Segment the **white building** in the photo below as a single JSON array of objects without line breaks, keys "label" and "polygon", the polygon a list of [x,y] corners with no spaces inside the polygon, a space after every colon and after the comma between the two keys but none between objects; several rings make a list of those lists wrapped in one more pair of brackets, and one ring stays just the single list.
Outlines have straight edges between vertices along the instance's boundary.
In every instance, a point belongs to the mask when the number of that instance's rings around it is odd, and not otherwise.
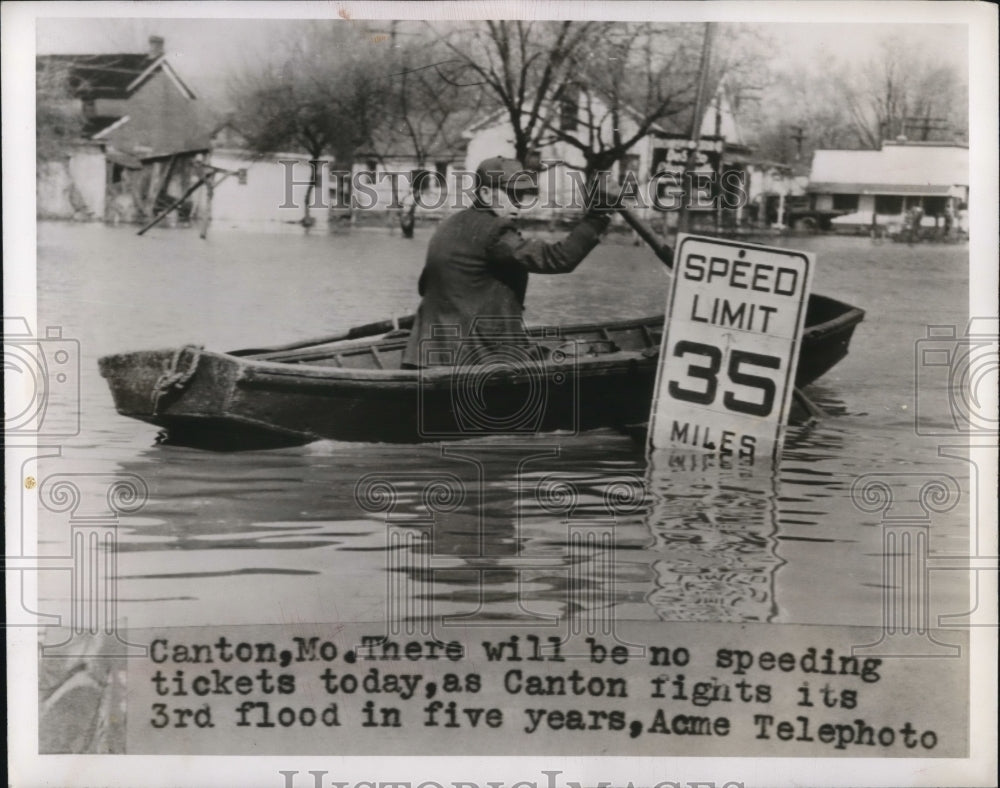
[{"label": "white building", "polygon": [[[322,159],[317,169],[317,180],[309,198],[310,216],[319,232],[332,221],[352,217],[353,221],[383,223],[393,228],[398,222],[399,209],[410,206],[414,180],[420,187],[421,193],[416,212],[421,216],[444,214],[453,207],[453,194],[460,192],[461,168],[460,152],[437,155],[422,164],[412,156],[362,152],[350,166],[351,177],[346,177],[342,166],[330,158]],[[301,152],[279,152],[263,155],[252,152],[240,130],[227,121],[216,128],[212,136],[211,165],[229,172],[242,172],[239,177],[227,177],[215,186],[212,201],[213,222],[230,227],[257,225],[271,226],[301,224],[305,214],[305,204],[312,172],[309,155]]]},{"label": "white building", "polygon": [[106,178],[107,158],[99,145],[82,141],[71,148],[64,159],[39,162],[36,180],[36,208],[38,219],[50,219],[98,220],[105,216]]},{"label": "white building", "polygon": [[949,210],[956,213],[968,202],[969,166],[969,150],[965,143],[913,142],[902,138],[895,141],[884,141],[880,150],[817,150],[814,154],[808,188],[814,209],[840,211],[857,217],[857,223],[871,223],[874,214],[879,224],[888,224],[898,220],[909,209],[919,205],[931,224]]},{"label": "white building", "polygon": [[[653,124],[649,133],[636,142],[618,164],[616,175],[620,182],[628,171],[633,174],[648,205],[645,214],[653,213],[651,190],[658,187],[652,181],[656,173],[669,172],[679,176],[683,170],[692,144],[689,135],[691,110]],[[713,176],[724,170],[741,169],[748,152],[726,90],[722,86],[708,104],[702,123],[694,172]],[[571,210],[574,189],[579,190],[581,174],[571,175],[573,170],[582,171],[586,165],[583,153],[575,146],[553,134],[550,140],[532,154],[549,167],[539,175],[539,205],[530,214],[542,218]],[[468,142],[464,167],[472,172],[481,161],[494,156],[515,157],[515,137],[506,111],[498,111],[469,127],[463,135]],[[546,111],[558,113],[558,117],[542,120],[561,130],[582,137],[585,129],[582,117],[600,119],[593,123],[595,129],[586,131],[607,142],[612,138],[612,115],[600,99],[592,96],[585,99],[581,92],[579,99],[549,107]],[[625,140],[635,135],[639,125],[633,114],[624,111],[619,117],[618,135]],[[669,202],[660,179],[660,196],[665,204]]]}]

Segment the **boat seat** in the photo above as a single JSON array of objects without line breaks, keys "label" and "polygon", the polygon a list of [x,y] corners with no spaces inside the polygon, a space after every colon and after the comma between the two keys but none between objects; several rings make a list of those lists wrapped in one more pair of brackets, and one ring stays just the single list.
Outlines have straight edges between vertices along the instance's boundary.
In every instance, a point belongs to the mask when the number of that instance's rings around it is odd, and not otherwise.
[{"label": "boat seat", "polygon": [[594,356],[620,352],[621,348],[613,341],[609,339],[598,339],[582,338],[577,340],[565,341],[554,347],[544,346],[547,356],[559,352],[566,356]]}]

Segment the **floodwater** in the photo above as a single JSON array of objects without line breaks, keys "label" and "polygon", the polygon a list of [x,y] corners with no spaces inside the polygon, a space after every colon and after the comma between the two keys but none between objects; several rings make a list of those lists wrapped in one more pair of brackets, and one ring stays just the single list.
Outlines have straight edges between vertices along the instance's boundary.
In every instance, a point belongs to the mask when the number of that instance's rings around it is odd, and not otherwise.
[{"label": "floodwater", "polygon": [[[139,510],[121,515],[117,538],[116,611],[130,626],[379,621],[390,611],[406,618],[429,612],[470,618],[547,621],[570,614],[631,620],[773,621],[795,623],[882,625],[884,590],[898,581],[884,577],[882,513],[861,510],[850,494],[855,478],[887,473],[898,506],[912,506],[928,476],[950,475],[962,496],[930,521],[930,557],[969,554],[969,463],[937,452],[947,442],[951,416],[941,369],[916,369],[916,347],[931,324],[957,326],[960,334],[968,318],[968,251],[965,245],[876,244],[865,238],[809,237],[783,240],[784,245],[817,253],[814,291],[850,302],[868,311],[855,334],[849,356],[809,391],[829,416],[811,427],[792,427],[778,467],[733,468],[696,454],[646,456],[643,446],[612,430],[411,446],[319,442],[306,447],[226,454],[155,445],[156,428],[118,416],[96,364],[105,353],[195,343],[219,350],[297,340],[412,311],[429,228],[420,228],[414,241],[367,228],[338,236],[213,230],[206,241],[193,230],[158,229],[138,238],[133,227],[42,223],[38,227],[38,324],[62,326],[63,337],[80,341],[80,433],[61,443],[61,454],[40,464],[39,474],[82,474],[73,478],[83,498],[75,514],[102,508],[107,486],[116,473],[138,476],[148,488],[148,499]],[[575,274],[532,278],[528,294],[527,322],[618,319],[662,312],[668,284],[664,269],[647,250],[618,239],[602,243]],[[962,572],[932,572],[930,614],[958,614],[968,610],[968,577]],[[39,508],[40,553],[63,556],[69,549],[70,515]],[[52,571],[40,586],[42,612],[65,612],[69,580]],[[947,434],[945,437],[918,434],[915,417]]]}]

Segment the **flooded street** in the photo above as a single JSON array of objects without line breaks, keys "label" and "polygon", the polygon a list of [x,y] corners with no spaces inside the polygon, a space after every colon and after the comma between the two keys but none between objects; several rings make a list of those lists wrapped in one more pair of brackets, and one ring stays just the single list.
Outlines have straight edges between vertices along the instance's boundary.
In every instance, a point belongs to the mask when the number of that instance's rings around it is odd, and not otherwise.
[{"label": "flooded street", "polygon": [[[966,245],[875,244],[867,238],[804,237],[777,243],[817,254],[813,290],[866,309],[847,358],[808,391],[829,415],[812,428],[791,427],[778,468],[723,468],[717,459],[694,454],[646,456],[643,446],[612,430],[447,444],[386,445],[321,442],[298,448],[226,454],[154,445],[157,428],[117,416],[96,359],[110,353],[197,343],[216,350],[285,343],[415,311],[417,281],[431,228],[419,227],[415,241],[370,228],[342,235],[238,232],[215,226],[205,242],[194,231],[157,229],[140,238],[133,227],[38,223],[38,324],[57,326],[81,344],[81,429],[39,473],[134,474],[148,485],[149,500],[139,511],[122,517],[118,535],[118,614],[136,627],[210,624],[381,621],[389,604],[407,603],[405,618],[426,612],[535,623],[582,609],[595,617],[648,621],[759,621],[880,626],[883,619],[882,517],[852,503],[851,486],[863,474],[913,474],[896,480],[896,495],[916,497],[926,474],[949,474],[962,489],[960,505],[932,519],[930,555],[961,555],[968,550],[968,463],[939,456],[941,438],[917,434],[915,416],[940,427],[950,420],[945,377],[921,369],[919,397],[915,393],[917,346],[930,325],[955,325],[960,335],[968,319],[968,253]],[[572,276],[532,278],[527,297],[527,322],[561,323],[637,317],[662,312],[669,280],[651,251],[615,237],[602,244]],[[963,572],[937,572],[932,577],[932,615],[967,611],[968,578]],[[70,539],[65,516],[39,509],[40,552],[63,555]],[[53,571],[40,588],[44,612],[63,610],[70,591]],[[79,477],[83,496],[104,495],[95,478]]]}]

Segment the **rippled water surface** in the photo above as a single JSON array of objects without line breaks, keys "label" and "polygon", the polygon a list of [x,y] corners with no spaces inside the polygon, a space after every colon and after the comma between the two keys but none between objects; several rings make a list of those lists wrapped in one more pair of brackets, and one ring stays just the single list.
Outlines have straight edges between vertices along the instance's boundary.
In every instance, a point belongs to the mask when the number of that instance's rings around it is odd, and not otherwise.
[{"label": "rippled water surface", "polygon": [[[950,418],[944,381],[922,369],[919,397],[915,395],[915,348],[929,324],[955,324],[962,330],[967,320],[968,258],[966,246],[905,246],[852,238],[797,238],[783,243],[818,255],[814,290],[866,309],[847,358],[809,391],[830,414],[816,426],[791,429],[779,468],[722,467],[714,458],[688,454],[646,456],[642,446],[613,431],[404,446],[323,442],[292,449],[223,454],[154,445],[157,429],[116,415],[96,359],[111,352],[197,343],[216,349],[283,343],[413,311],[428,229],[411,242],[375,229],[340,235],[256,234],[214,229],[206,242],[191,231],[159,229],[137,238],[135,228],[43,223],[38,226],[39,322],[81,342],[81,429],[39,473],[75,473],[87,506],[103,496],[109,474],[135,474],[149,486],[149,502],[120,521],[118,568],[119,612],[133,625],[380,621],[388,604],[404,604],[404,617],[427,612],[531,622],[580,611],[633,619],[880,624],[883,585],[881,514],[860,511],[851,501],[851,485],[860,474],[894,474],[898,498],[913,499],[926,474],[950,474],[962,489],[962,503],[933,519],[929,545],[933,555],[968,551],[968,463],[938,456],[939,439],[916,434],[915,415],[940,427]],[[662,312],[668,279],[648,250],[611,239],[570,276],[531,278],[527,320],[547,323],[632,317]],[[965,611],[967,577],[932,577],[936,612]],[[52,555],[66,551],[69,535],[66,514],[40,513],[41,551]],[[64,580],[49,572],[41,589],[45,605],[58,609],[69,595]]]}]

